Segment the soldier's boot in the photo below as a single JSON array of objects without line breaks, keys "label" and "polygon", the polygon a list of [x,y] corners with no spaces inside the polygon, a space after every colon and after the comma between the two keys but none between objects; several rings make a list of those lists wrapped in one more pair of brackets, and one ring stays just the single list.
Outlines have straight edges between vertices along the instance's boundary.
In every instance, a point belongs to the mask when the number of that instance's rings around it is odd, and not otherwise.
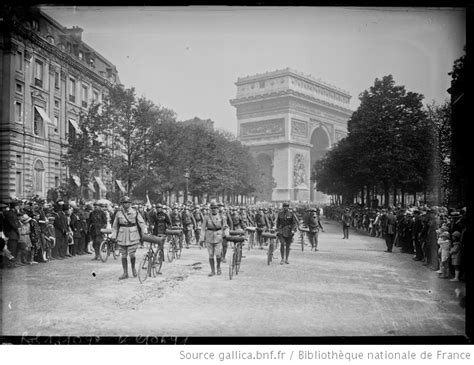
[{"label": "soldier's boot", "polygon": [[211,268],[211,273],[207,276],[211,277],[215,275],[215,266],[214,259],[209,259],[210,266]]},{"label": "soldier's boot", "polygon": [[285,264],[289,264],[289,259],[290,249],[290,245],[286,245],[286,249]]},{"label": "soldier's boot", "polygon": [[217,258],[217,275],[221,275],[222,273],[220,266],[221,262],[221,258]]},{"label": "soldier's boot", "polygon": [[122,276],[119,277],[119,280],[127,279],[128,277],[128,267],[127,258],[125,257],[126,258],[122,258],[122,262],[123,272]]},{"label": "soldier's boot", "polygon": [[137,277],[137,271],[135,267],[136,257],[134,256],[132,257],[130,257],[131,265],[131,266],[133,277]]},{"label": "soldier's boot", "polygon": [[284,245],[280,245],[280,249],[281,259],[280,265],[283,265],[285,261],[284,259],[285,257],[285,249]]}]

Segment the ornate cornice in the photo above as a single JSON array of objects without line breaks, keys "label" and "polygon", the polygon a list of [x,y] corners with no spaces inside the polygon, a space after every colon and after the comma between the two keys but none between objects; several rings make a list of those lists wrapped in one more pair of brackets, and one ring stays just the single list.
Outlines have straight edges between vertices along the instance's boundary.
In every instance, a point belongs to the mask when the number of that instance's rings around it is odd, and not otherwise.
[{"label": "ornate cornice", "polygon": [[290,96],[321,106],[334,110],[338,111],[342,113],[351,115],[353,113],[351,109],[344,108],[338,105],[322,100],[305,94],[294,90],[289,89],[280,91],[257,95],[233,99],[230,100],[230,104],[235,107],[244,104],[251,102],[257,102],[270,99],[282,97]]},{"label": "ornate cornice", "polygon": [[[49,53],[53,55],[61,61],[74,68],[91,79],[109,88],[112,87],[112,83],[101,76],[97,74],[78,61],[74,59],[67,54],[45,40],[33,31],[27,29],[17,22],[13,22],[12,30],[16,32],[21,36],[29,40],[34,44]],[[25,56],[26,58],[26,51]]]}]

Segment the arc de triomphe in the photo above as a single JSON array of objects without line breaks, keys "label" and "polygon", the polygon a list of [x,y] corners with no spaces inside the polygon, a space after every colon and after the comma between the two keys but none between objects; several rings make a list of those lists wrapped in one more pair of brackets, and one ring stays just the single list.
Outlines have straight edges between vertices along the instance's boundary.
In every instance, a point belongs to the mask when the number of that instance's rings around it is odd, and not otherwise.
[{"label": "arc de triomphe", "polygon": [[272,186],[271,178],[263,179],[269,183],[260,199],[279,201],[297,200],[302,201],[327,202],[327,196],[315,191],[315,185],[310,179],[312,166],[330,148],[347,134],[347,123],[352,113],[349,106],[351,96],[348,92],[287,67],[286,69],[239,78],[236,83],[237,89],[237,97],[229,101],[236,109],[238,124],[238,139],[247,146],[260,164],[260,174],[274,177]]}]

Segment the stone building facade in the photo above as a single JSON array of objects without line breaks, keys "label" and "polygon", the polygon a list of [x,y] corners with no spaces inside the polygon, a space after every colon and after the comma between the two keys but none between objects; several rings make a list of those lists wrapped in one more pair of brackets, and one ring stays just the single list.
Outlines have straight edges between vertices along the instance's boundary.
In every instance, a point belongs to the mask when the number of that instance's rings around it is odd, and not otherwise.
[{"label": "stone building facade", "polygon": [[328,197],[316,191],[315,182],[311,180],[311,171],[313,164],[325,154],[334,144],[347,135],[347,123],[352,113],[349,106],[351,96],[348,92],[287,67],[286,69],[239,78],[236,83],[238,95],[229,102],[236,108],[238,127],[238,137],[241,142],[248,146],[260,165],[262,175],[271,176],[268,182],[267,193],[259,199],[277,201],[300,201],[327,202]]},{"label": "stone building facade", "polygon": [[[8,14],[0,20],[1,35],[0,42],[0,113],[1,117],[0,130],[0,198],[37,196],[46,197],[47,191],[72,179],[80,184],[76,177],[71,174],[63,163],[62,158],[66,152],[69,134],[79,132],[78,125],[80,112],[86,112],[91,103],[100,103],[111,85],[120,83],[116,67],[99,53],[82,41],[82,29],[77,27],[65,28],[38,8],[32,8],[25,12]],[[104,197],[108,189],[114,188],[109,171],[96,171],[95,182],[88,186],[96,192],[89,197]]]}]

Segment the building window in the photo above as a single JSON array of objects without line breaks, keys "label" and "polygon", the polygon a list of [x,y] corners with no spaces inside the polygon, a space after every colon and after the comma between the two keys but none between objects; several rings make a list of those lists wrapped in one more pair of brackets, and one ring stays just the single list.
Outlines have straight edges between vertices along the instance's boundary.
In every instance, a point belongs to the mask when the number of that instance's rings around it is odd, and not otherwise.
[{"label": "building window", "polygon": [[81,93],[82,105],[83,107],[87,107],[88,103],[88,89],[87,85],[82,85]]},{"label": "building window", "polygon": [[60,183],[59,181],[59,177],[55,176],[55,187],[59,187]]},{"label": "building window", "polygon": [[23,69],[23,53],[19,51],[17,51],[16,58],[16,68],[18,71],[22,71]]},{"label": "building window", "polygon": [[54,102],[54,107],[57,109],[61,108],[60,107],[60,101],[57,99],[55,99]]},{"label": "building window", "polygon": [[89,63],[91,68],[95,68],[95,60],[92,58],[91,57]]},{"label": "building window", "polygon": [[23,93],[23,86],[22,84],[16,83],[16,90],[15,88],[16,92],[17,92],[21,94]]},{"label": "building window", "polygon": [[94,104],[100,103],[99,102],[99,92],[94,90],[93,93],[93,100]]},{"label": "building window", "polygon": [[55,114],[53,119],[53,123],[55,127],[56,126],[57,127],[59,123],[59,116]]},{"label": "building window", "polygon": [[60,87],[60,76],[59,72],[54,72],[54,85],[55,89],[59,89]]},{"label": "building window", "polygon": [[259,84],[260,89],[261,88],[265,88],[265,81],[260,81]]},{"label": "building window", "polygon": [[67,50],[70,54],[72,51],[72,47],[71,43],[67,43]]},{"label": "building window", "polygon": [[35,107],[34,109],[34,116],[33,131],[35,135],[40,137],[44,137],[44,121],[40,114],[39,113]]},{"label": "building window", "polygon": [[74,102],[75,102],[76,92],[76,82],[75,80],[71,78],[70,80],[69,97],[69,101]]},{"label": "building window", "polygon": [[15,186],[15,190],[16,196],[21,196],[23,192],[22,191],[22,173],[18,171],[16,173]]},{"label": "building window", "polygon": [[44,175],[44,171],[45,171],[43,163],[40,159],[35,162],[34,169],[34,189],[36,193],[40,192],[41,193],[43,192],[43,188],[44,184],[43,185]]},{"label": "building window", "polygon": [[81,51],[79,51],[78,56],[78,58],[82,61],[84,59],[83,52]]},{"label": "building window", "polygon": [[43,87],[43,83],[44,65],[42,61],[36,60],[35,63],[35,86],[42,87]]},{"label": "building window", "polygon": [[21,102],[16,101],[15,104],[15,108],[14,106],[15,112],[15,121],[21,123],[23,120],[23,106]]}]

